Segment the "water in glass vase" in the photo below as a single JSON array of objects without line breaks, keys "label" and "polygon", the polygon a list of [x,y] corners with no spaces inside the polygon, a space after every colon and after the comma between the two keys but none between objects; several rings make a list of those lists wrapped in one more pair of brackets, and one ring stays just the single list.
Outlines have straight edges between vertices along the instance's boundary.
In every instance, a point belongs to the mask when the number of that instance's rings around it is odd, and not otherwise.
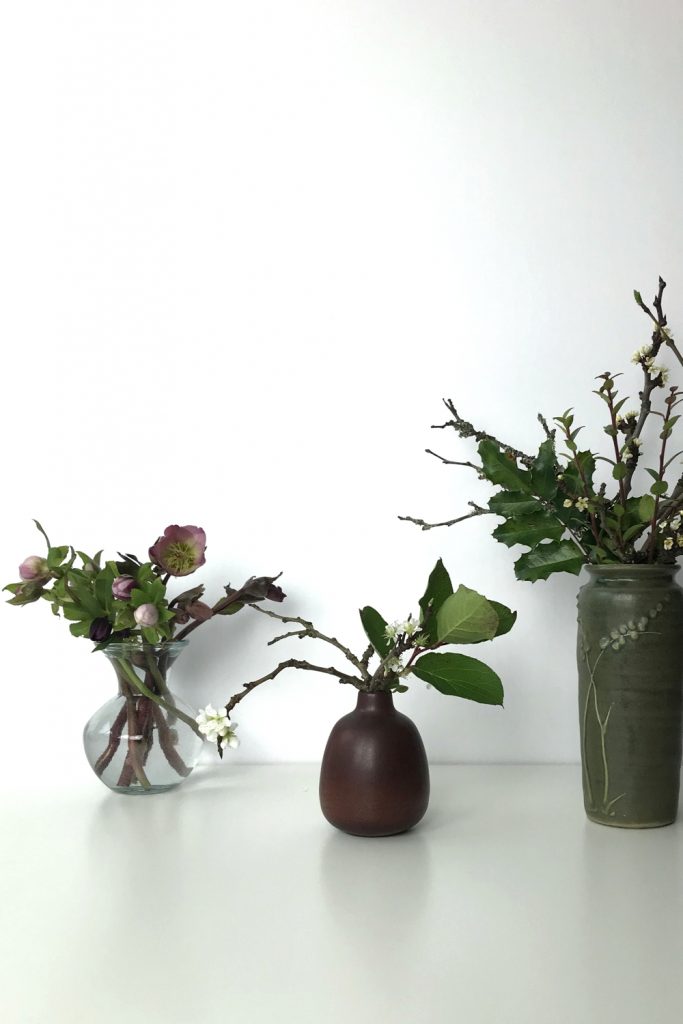
[{"label": "water in glass vase", "polygon": [[126,643],[112,643],[103,651],[116,672],[119,694],[107,702],[91,718],[84,728],[84,745],[87,759],[100,780],[115,792],[130,795],[142,795],[163,792],[180,784],[195,768],[203,743],[193,712],[168,687],[169,670],[188,641],[176,641],[157,645]]}]

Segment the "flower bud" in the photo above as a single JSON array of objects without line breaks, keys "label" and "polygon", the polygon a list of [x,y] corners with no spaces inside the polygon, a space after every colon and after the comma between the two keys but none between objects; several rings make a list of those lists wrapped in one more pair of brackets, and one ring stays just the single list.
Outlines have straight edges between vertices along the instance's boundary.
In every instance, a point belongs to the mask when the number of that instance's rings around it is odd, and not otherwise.
[{"label": "flower bud", "polygon": [[159,614],[155,605],[151,603],[146,603],[139,606],[134,612],[134,617],[137,624],[143,627],[154,627],[158,622],[159,618]]},{"label": "flower bud", "polygon": [[47,562],[42,556],[33,555],[26,558],[19,567],[20,578],[25,581],[41,579],[46,578],[50,575]]},{"label": "flower bud", "polygon": [[89,638],[96,643],[100,643],[108,639],[112,632],[112,626],[108,619],[101,617],[93,620],[90,626],[89,633]]},{"label": "flower bud", "polygon": [[112,583],[112,593],[115,598],[121,600],[129,600],[132,592],[136,585],[136,581],[130,576],[123,575],[115,578]]}]

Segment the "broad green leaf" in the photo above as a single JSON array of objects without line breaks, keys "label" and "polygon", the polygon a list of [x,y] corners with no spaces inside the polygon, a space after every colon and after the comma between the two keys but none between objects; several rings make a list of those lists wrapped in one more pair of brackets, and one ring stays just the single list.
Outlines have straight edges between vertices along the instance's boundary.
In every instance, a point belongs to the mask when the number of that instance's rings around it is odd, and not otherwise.
[{"label": "broad green leaf", "polygon": [[47,557],[47,561],[49,569],[53,570],[62,565],[69,552],[69,546],[60,546],[56,547],[50,548]]},{"label": "broad green leaf", "polygon": [[457,591],[445,600],[437,615],[437,638],[440,643],[449,643],[460,644],[473,643],[493,638],[498,628],[498,617],[494,609],[484,596],[460,584]]},{"label": "broad green leaf", "polygon": [[623,537],[624,542],[628,542],[640,534],[645,530],[647,525],[646,523],[642,523],[630,527],[624,532]]},{"label": "broad green leaf", "polygon": [[655,510],[655,500],[651,495],[647,494],[641,497],[638,504],[638,514],[642,523],[646,523],[651,521]]},{"label": "broad green leaf", "polygon": [[74,622],[69,626],[71,634],[78,637],[87,637],[91,626],[91,620],[86,620],[88,621]]},{"label": "broad green leaf", "polygon": [[554,497],[557,491],[556,468],[556,458],[552,439],[548,439],[540,445],[539,452],[531,468],[531,484],[533,492],[547,499]]},{"label": "broad green leaf", "polygon": [[494,609],[498,617],[499,622],[496,631],[495,638],[510,632],[517,618],[517,611],[513,611],[508,607],[499,602],[495,601],[489,599],[489,603]]},{"label": "broad green leaf", "polygon": [[501,491],[489,498],[488,507],[492,512],[505,518],[510,518],[527,515],[542,510],[542,505],[533,497],[525,493],[512,491]]},{"label": "broad green leaf", "polygon": [[621,462],[614,465],[612,471],[612,477],[616,480],[621,480],[625,478],[628,472],[628,468],[626,464]]},{"label": "broad green leaf", "polygon": [[484,474],[489,481],[508,490],[530,492],[530,475],[528,471],[519,469],[514,458],[502,451],[493,441],[484,440],[477,446]]},{"label": "broad green leaf", "polygon": [[570,462],[564,470],[564,483],[565,487],[570,494],[574,496],[585,495],[585,488],[584,483],[581,477],[585,478],[589,492],[592,491],[592,484],[595,467],[595,459],[593,455],[590,451],[580,451],[575,454],[574,458],[580,464],[581,470],[581,474],[574,461]]},{"label": "broad green leaf", "polygon": [[665,480],[660,480],[654,482],[650,489],[650,490],[653,495],[660,496],[665,495],[668,489],[668,484]]},{"label": "broad green leaf", "polygon": [[564,532],[564,525],[548,512],[540,512],[527,516],[508,520],[496,527],[493,532],[493,537],[509,547],[519,543],[534,548],[541,540],[559,540]]},{"label": "broad green leaf", "polygon": [[547,579],[553,572],[567,572],[578,575],[586,559],[574,542],[570,540],[543,543],[521,557],[515,564],[515,574],[518,579],[533,582],[540,579]]},{"label": "broad green leaf", "polygon": [[418,659],[413,668],[414,674],[423,681],[427,682],[446,695],[456,696],[482,703],[502,706],[504,695],[503,687],[500,679],[495,672],[479,660],[457,653],[427,653]]},{"label": "broad green leaf", "polygon": [[383,658],[388,654],[392,647],[392,643],[387,637],[385,631],[387,626],[386,622],[379,612],[370,606],[366,606],[359,611],[364,630],[370,642],[379,655]]},{"label": "broad green leaf", "polygon": [[421,613],[421,620],[425,624],[425,631],[431,640],[436,640],[436,631],[437,613],[444,602],[453,592],[453,586],[449,575],[440,558],[429,576],[425,592],[419,602]]}]

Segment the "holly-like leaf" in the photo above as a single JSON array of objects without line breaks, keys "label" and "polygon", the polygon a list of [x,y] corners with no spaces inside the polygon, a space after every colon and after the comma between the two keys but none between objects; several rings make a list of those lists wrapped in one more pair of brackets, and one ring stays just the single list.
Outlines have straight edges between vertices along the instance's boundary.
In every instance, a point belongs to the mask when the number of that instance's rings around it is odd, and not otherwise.
[{"label": "holly-like leaf", "polygon": [[425,592],[419,602],[421,613],[421,621],[424,625],[424,631],[431,640],[435,641],[437,636],[437,614],[446,599],[453,594],[453,586],[449,575],[440,558],[430,574]]},{"label": "holly-like leaf", "polygon": [[378,654],[383,658],[388,654],[392,647],[392,643],[386,636],[385,631],[387,626],[386,622],[379,612],[370,606],[366,606],[359,611],[362,624],[368,639]]},{"label": "holly-like leaf", "polygon": [[446,695],[457,696],[481,703],[496,705],[502,705],[504,696],[502,682],[496,673],[481,661],[458,653],[438,653],[430,652],[419,658],[413,668],[414,674]]},{"label": "holly-like leaf", "polygon": [[552,439],[548,439],[540,445],[539,452],[531,468],[531,484],[533,492],[547,499],[553,498],[557,492],[557,481],[556,476],[557,466],[554,445]]},{"label": "holly-like leaf", "polygon": [[534,548],[541,540],[559,540],[564,532],[564,525],[548,512],[540,512],[527,516],[508,520],[498,526],[493,532],[493,537],[509,547],[520,543]]},{"label": "holly-like leaf", "polygon": [[478,450],[484,474],[489,481],[508,490],[530,492],[530,475],[528,471],[518,468],[515,458],[503,451],[493,442],[488,440],[484,440],[479,443]]},{"label": "holly-like leaf", "polygon": [[533,582],[540,579],[547,579],[553,572],[567,572],[578,575],[586,559],[574,542],[570,540],[564,540],[540,544],[530,551],[521,556],[515,564],[515,575],[520,580]]},{"label": "holly-like leaf", "polygon": [[492,639],[499,625],[497,614],[487,599],[477,592],[461,585],[456,592],[446,599],[437,614],[437,638],[439,643],[467,644]]},{"label": "holly-like leaf", "polygon": [[542,505],[533,497],[523,492],[507,491],[501,491],[489,498],[488,507],[492,512],[505,518],[511,518],[523,516],[542,511]]},{"label": "holly-like leaf", "polygon": [[[574,460],[565,467],[563,475],[564,488],[573,496],[586,496],[585,480],[589,493],[592,493],[592,483],[595,470],[595,459],[591,451],[577,451],[574,455]],[[581,472],[574,462],[578,462],[581,468]]]}]

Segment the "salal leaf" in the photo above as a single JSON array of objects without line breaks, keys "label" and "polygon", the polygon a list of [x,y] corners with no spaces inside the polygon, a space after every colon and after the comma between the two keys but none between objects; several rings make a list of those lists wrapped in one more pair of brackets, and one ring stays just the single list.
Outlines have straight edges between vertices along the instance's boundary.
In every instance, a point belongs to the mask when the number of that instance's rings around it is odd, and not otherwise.
[{"label": "salal leaf", "polygon": [[522,555],[515,565],[515,574],[518,579],[533,582],[540,579],[547,579],[553,572],[567,572],[578,575],[585,561],[585,557],[575,543],[571,539],[540,544],[532,550]]},{"label": "salal leaf", "polygon": [[365,606],[359,613],[363,627],[368,639],[378,654],[383,658],[388,654],[392,647],[392,643],[387,637],[385,631],[387,626],[386,622],[379,612],[370,606]]},{"label": "salal leaf", "polygon": [[492,639],[495,635],[499,625],[497,613],[487,599],[477,592],[461,585],[456,592],[446,599],[437,614],[437,639],[439,643],[467,644]]},{"label": "salal leaf", "polygon": [[481,661],[458,653],[438,653],[430,652],[419,658],[413,668],[414,674],[423,681],[427,682],[446,695],[456,696],[481,703],[495,705],[502,705],[504,696],[502,682],[496,673]]},{"label": "salal leaf", "polygon": [[509,633],[516,622],[517,616],[517,612],[512,610],[508,607],[497,601],[493,601],[489,599],[489,603],[496,612],[499,621],[495,636],[496,637]]},{"label": "salal leaf", "polygon": [[559,540],[564,532],[565,526],[548,512],[540,512],[527,516],[508,520],[498,526],[493,532],[494,538],[510,547],[516,544],[522,544],[534,548],[541,540]]},{"label": "salal leaf", "polygon": [[421,613],[421,622],[425,624],[424,630],[430,639],[436,640],[437,633],[436,629],[438,612],[445,600],[453,594],[453,586],[449,575],[440,558],[429,576],[425,592],[419,602]]},{"label": "salal leaf", "polygon": [[539,452],[531,468],[531,483],[533,492],[547,499],[554,497],[557,491],[556,468],[556,459],[553,441],[548,439],[540,445]]},{"label": "salal leaf", "polygon": [[501,491],[489,498],[488,507],[492,512],[505,518],[511,518],[528,515],[538,511],[542,511],[542,505],[533,497],[522,492],[506,491]]},{"label": "salal leaf", "polygon": [[519,468],[514,458],[507,453],[502,451],[493,441],[484,440],[479,443],[478,450],[484,474],[489,481],[508,490],[530,492],[530,475],[528,471]]}]

